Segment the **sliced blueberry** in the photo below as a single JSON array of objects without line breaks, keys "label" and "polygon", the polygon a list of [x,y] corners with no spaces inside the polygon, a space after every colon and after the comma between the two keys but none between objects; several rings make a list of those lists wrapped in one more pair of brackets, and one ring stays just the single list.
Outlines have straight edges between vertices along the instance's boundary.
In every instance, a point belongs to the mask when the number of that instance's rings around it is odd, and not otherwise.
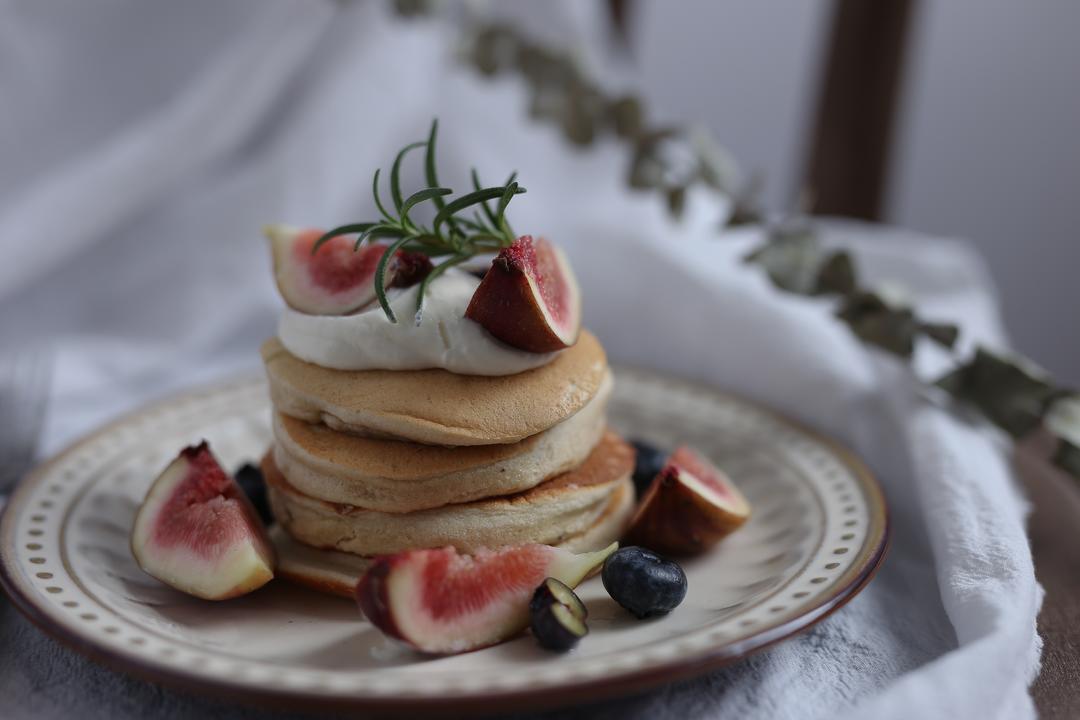
[{"label": "sliced blueberry", "polygon": [[632,440],[631,443],[636,451],[635,467],[633,473],[633,480],[638,498],[642,497],[654,478],[660,473],[666,463],[668,455],[667,451],[661,449],[643,440]]},{"label": "sliced blueberry", "polygon": [[566,606],[574,616],[582,620],[587,618],[587,609],[584,604],[571,588],[557,579],[548,577],[536,590],[530,602],[530,612],[535,614],[553,604],[561,604]]},{"label": "sliced blueberry", "polygon": [[566,651],[572,648],[588,633],[588,629],[583,619],[576,616],[568,606],[556,602],[542,607],[539,611],[531,613],[531,629],[538,642],[542,647],[556,651]]},{"label": "sliced blueberry", "polygon": [[237,470],[234,475],[237,482],[256,510],[263,523],[268,526],[272,525],[275,521],[269,505],[266,487],[263,476],[258,467],[247,462]]},{"label": "sliced blueberry", "polygon": [[640,547],[630,546],[618,550],[605,561],[602,572],[602,579],[605,589],[617,603],[639,618],[643,618],[668,613],[682,602],[687,592],[687,579],[681,567],[676,563],[666,559],[649,550]]}]

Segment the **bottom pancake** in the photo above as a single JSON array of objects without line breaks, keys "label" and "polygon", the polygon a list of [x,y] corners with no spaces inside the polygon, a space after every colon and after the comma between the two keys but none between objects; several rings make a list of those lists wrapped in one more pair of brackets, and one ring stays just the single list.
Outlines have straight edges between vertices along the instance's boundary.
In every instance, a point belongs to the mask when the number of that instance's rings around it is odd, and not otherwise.
[{"label": "bottom pancake", "polygon": [[458,504],[409,513],[389,513],[322,501],[304,495],[291,486],[275,464],[271,452],[263,459],[263,466],[271,507],[279,523],[296,540],[317,548],[342,551],[364,556],[395,553],[404,550],[452,545],[462,552],[471,552],[479,548],[534,543],[554,544],[586,531],[598,519],[621,484],[626,484],[633,470],[634,450],[614,433],[608,432],[581,466],[522,493]]},{"label": "bottom pancake", "polygon": [[[277,554],[276,576],[324,593],[352,598],[359,580],[371,563],[371,558],[338,551],[317,549],[296,541],[276,523],[269,532]],[[595,551],[603,548],[621,537],[633,513],[635,496],[632,484],[629,480],[621,482],[600,517],[585,531],[554,544],[576,553]]]}]

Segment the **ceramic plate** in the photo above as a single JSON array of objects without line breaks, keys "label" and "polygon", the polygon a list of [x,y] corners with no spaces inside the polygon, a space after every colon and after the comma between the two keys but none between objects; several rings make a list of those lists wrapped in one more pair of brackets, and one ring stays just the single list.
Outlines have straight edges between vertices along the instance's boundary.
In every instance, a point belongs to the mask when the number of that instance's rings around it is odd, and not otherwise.
[{"label": "ceramic plate", "polygon": [[190,393],[159,403],[100,430],[32,473],[13,496],[0,524],[0,580],[18,607],[47,632],[92,657],[138,676],[195,691],[306,709],[344,707],[407,712],[529,710],[631,692],[729,663],[813,624],[860,591],[881,561],[887,542],[887,513],[880,488],[859,462],[832,443],[763,409],[708,388],[636,370],[620,369],[610,415],[613,425],[626,435],[668,446],[686,442],[704,451],[733,477],[754,507],[753,519],[712,552],[684,564],[690,587],[685,601],[674,613],[659,619],[637,622],[608,598],[598,577],[584,583],[579,592],[589,608],[590,635],[566,656],[546,653],[528,636],[482,651],[449,658],[422,657],[392,643],[361,619],[353,603],[275,581],[248,597],[219,604],[196,601],[164,586],[139,571],[129,550],[128,535],[136,508],[153,478],[183,445],[206,438],[229,468],[259,457],[270,441],[269,406],[264,381],[254,378]]}]

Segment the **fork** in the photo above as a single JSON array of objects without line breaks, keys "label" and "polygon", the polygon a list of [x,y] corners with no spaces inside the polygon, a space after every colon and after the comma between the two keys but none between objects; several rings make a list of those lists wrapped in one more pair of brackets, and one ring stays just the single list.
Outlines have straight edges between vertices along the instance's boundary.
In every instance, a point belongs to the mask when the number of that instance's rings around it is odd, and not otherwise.
[{"label": "fork", "polygon": [[52,373],[51,355],[39,350],[0,354],[0,511],[2,511],[14,486],[34,463],[45,412]]}]

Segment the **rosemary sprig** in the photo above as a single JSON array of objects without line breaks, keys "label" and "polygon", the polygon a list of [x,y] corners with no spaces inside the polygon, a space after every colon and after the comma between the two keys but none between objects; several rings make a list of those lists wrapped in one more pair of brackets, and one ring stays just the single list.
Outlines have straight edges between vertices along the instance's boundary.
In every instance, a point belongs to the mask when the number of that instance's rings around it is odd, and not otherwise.
[{"label": "rosemary sprig", "polygon": [[[439,185],[437,177],[436,150],[438,122],[434,119],[427,140],[411,143],[400,150],[391,165],[389,187],[393,213],[384,205],[380,192],[381,168],[375,171],[372,184],[372,195],[381,220],[341,225],[323,234],[312,247],[313,254],[329,239],[356,234],[355,249],[359,250],[365,242],[381,238],[394,239],[380,257],[374,279],[376,298],[390,322],[398,322],[386,294],[386,276],[391,259],[400,251],[419,253],[432,258],[448,258],[434,267],[418,288],[416,323],[421,320],[425,294],[431,282],[450,268],[480,254],[496,252],[511,245],[516,238],[505,216],[507,207],[514,196],[527,191],[516,182],[516,172],[503,186],[481,187],[475,168],[472,172],[473,191],[452,199],[453,190]],[[401,187],[401,166],[409,152],[425,147],[424,172],[427,186],[405,196]],[[428,201],[437,209],[430,226],[411,217],[412,211]],[[473,219],[459,217],[458,213],[478,206]],[[487,203],[493,200],[497,202],[495,211]]]}]

